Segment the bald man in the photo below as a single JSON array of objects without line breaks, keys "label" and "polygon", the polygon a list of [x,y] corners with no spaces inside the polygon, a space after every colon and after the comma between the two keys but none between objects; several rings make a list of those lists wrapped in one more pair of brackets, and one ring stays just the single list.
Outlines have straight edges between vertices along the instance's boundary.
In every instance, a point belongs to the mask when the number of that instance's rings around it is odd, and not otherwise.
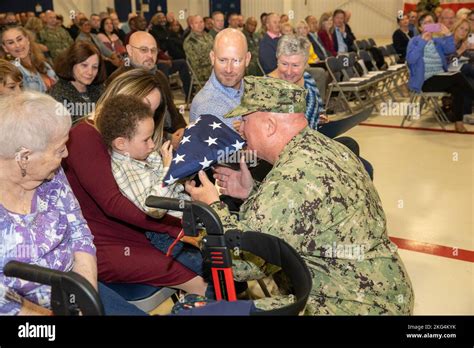
[{"label": "bald man", "polygon": [[60,26],[56,26],[57,21],[56,14],[52,11],[48,10],[45,15],[46,19],[46,26],[39,32],[38,39],[38,43],[45,45],[48,49],[52,59],[54,59],[63,51],[74,43],[74,41],[66,30]]},{"label": "bald man", "polygon": [[[388,239],[385,216],[380,199],[374,186],[357,157],[348,151],[346,147],[309,128],[305,117],[306,93],[304,88],[279,79],[249,76],[244,79],[244,91],[240,105],[224,117],[242,117],[241,132],[245,137],[248,149],[256,152],[258,157],[272,163],[273,167],[261,184],[254,181],[245,161],[241,161],[239,171],[217,166],[214,176],[222,194],[244,200],[237,218],[220,199],[219,193],[203,171],[198,173],[202,185],[198,187],[195,182],[186,182],[186,189],[194,200],[210,205],[219,216],[226,234],[230,230],[253,231],[270,234],[283,239],[292,246],[305,261],[311,273],[313,284],[305,312],[308,315],[409,315],[413,312],[414,297],[410,279],[394,244]],[[262,278],[275,273],[278,269],[251,255],[240,252],[233,256],[234,275],[239,281]],[[257,308],[267,310],[289,303],[281,296],[270,303],[263,299],[254,302]]]},{"label": "bald man", "polygon": [[202,17],[196,14],[190,21],[191,33],[185,38],[183,45],[187,58],[194,72],[196,78],[203,84],[205,84],[211,74],[212,68],[211,62],[209,58],[209,54],[212,49],[213,43],[213,37],[204,31],[204,22]]},{"label": "bald man", "polygon": [[212,66],[212,73],[209,79],[205,85],[194,98],[190,110],[190,121],[194,121],[200,116],[207,114],[211,114],[220,118],[222,122],[226,124],[233,129],[233,120],[223,118],[224,114],[231,110],[239,104],[243,89],[243,85],[242,81],[252,56],[248,50],[247,41],[243,33],[237,29],[228,28],[219,32],[216,37],[214,44],[209,56]]},{"label": "bald man", "polygon": [[119,68],[109,77],[105,83],[106,86],[118,76],[131,69],[138,68],[142,68],[154,72],[163,86],[167,86],[163,90],[163,98],[166,102],[167,107],[165,125],[165,130],[170,136],[174,147],[176,149],[184,132],[184,127],[186,127],[186,122],[175,106],[166,75],[158,69],[156,65],[158,50],[157,43],[152,35],[143,31],[138,31],[130,35],[129,43],[126,46],[128,57],[124,59],[125,65]]},{"label": "bald man", "polygon": [[453,30],[452,29],[456,20],[456,16],[454,10],[453,10],[450,8],[447,8],[443,9],[440,15],[439,20],[438,22],[445,25],[449,30]]}]

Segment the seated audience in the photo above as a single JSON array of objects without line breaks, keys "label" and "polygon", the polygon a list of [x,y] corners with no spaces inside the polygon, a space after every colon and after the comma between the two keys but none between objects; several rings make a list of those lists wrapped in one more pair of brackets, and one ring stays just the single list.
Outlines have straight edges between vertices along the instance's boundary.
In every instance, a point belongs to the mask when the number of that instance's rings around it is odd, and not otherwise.
[{"label": "seated audience", "polygon": [[[116,70],[106,81],[106,85],[110,84],[116,77],[129,70],[139,68],[143,68],[155,74],[157,78],[160,82],[162,95],[164,100],[165,115],[164,128],[170,138],[173,145],[176,148],[182,136],[186,122],[182,114],[178,111],[174,102],[167,77],[158,69],[156,65],[158,48],[155,40],[151,34],[140,31],[131,35],[130,39],[130,43],[127,48],[129,63]],[[161,115],[156,115],[157,119]]]},{"label": "seated audience", "polygon": [[[321,93],[321,96],[324,101],[325,98],[327,85],[328,85],[329,76],[325,69],[320,67],[315,66],[314,64],[323,62],[316,54],[311,43],[310,42],[309,49],[309,54],[307,63],[304,68],[313,78]],[[297,32],[298,36],[302,36],[304,38],[309,42],[308,38],[309,34],[309,28],[308,24],[304,21],[300,21],[297,25]],[[292,41],[296,44],[298,42]]]},{"label": "seated audience", "polygon": [[414,37],[408,44],[406,60],[408,64],[410,72],[410,77],[408,85],[411,90],[418,92],[447,92],[451,93],[453,100],[453,110],[455,121],[455,129],[459,132],[466,132],[463,122],[463,115],[472,113],[472,99],[474,90],[464,76],[460,72],[448,75],[442,74],[448,70],[447,57],[449,55],[455,53],[456,49],[453,35],[445,25],[441,25],[441,37],[433,38],[433,33],[426,30],[426,25],[435,23],[432,14],[424,14],[419,19],[419,29],[422,34]]},{"label": "seated audience", "polygon": [[212,22],[213,24],[212,29],[209,30],[209,33],[214,39],[218,32],[219,32],[224,29],[225,20],[224,19],[224,14],[220,11],[214,11],[212,14]]},{"label": "seated audience", "polygon": [[183,46],[188,60],[192,68],[197,79],[203,84],[208,80],[212,70],[211,63],[209,57],[209,53],[212,49],[213,41],[213,37],[204,31],[204,23],[201,16],[193,16],[190,23],[191,33],[185,38]]},{"label": "seated audience", "polygon": [[280,24],[280,31],[282,35],[293,35],[295,32],[293,27],[290,22],[285,22]]},{"label": "seated audience", "polygon": [[251,60],[249,65],[246,71],[246,75],[261,76],[263,73],[259,66],[258,57],[259,43],[259,39],[257,34],[255,33],[257,25],[257,20],[253,17],[248,17],[243,28],[242,33],[246,36],[248,49],[251,54]]},{"label": "seated audience", "polygon": [[39,33],[38,42],[48,47],[49,54],[53,60],[63,51],[70,46],[73,42],[73,40],[67,31],[60,26],[57,26],[57,22],[56,15],[53,11],[48,10],[45,14],[45,19],[46,23],[43,29]]},{"label": "seated audience", "polygon": [[71,115],[74,124],[82,117],[94,111],[97,102],[103,90],[102,83],[105,78],[105,70],[100,53],[94,45],[86,41],[77,41],[56,59],[55,68],[59,77],[58,83],[54,86],[50,92],[51,96],[66,107]]},{"label": "seated audience", "polygon": [[182,34],[183,30],[178,20],[174,20],[173,22],[169,23],[168,50],[168,54],[174,59],[186,59],[186,56],[183,45],[184,41]]},{"label": "seated audience", "polygon": [[5,60],[0,59],[0,96],[21,91],[23,77],[20,71],[11,63]]},{"label": "seated audience", "polygon": [[211,17],[204,17],[203,20],[204,20],[205,28],[205,32],[209,33],[213,28],[213,21]]},{"label": "seated audience", "polygon": [[456,20],[456,16],[454,10],[450,8],[444,8],[442,11],[440,16],[438,22],[446,26],[448,30],[452,30]]},{"label": "seated audience", "polygon": [[280,27],[280,16],[275,13],[271,13],[267,15],[266,22],[266,33],[260,41],[259,46],[259,60],[262,68],[265,74],[269,73],[275,69],[277,65],[276,54],[276,50],[278,42],[281,36]]},{"label": "seated audience", "polygon": [[322,62],[332,54],[328,51],[327,51],[324,45],[319,36],[318,29],[318,22],[315,16],[309,16],[304,19],[308,25],[309,29],[309,33],[307,37],[312,45],[314,51]]},{"label": "seated audience", "polygon": [[337,52],[335,48],[333,37],[333,22],[332,17],[330,13],[323,13],[320,18],[319,22],[320,26],[318,33],[318,37],[319,37],[325,50],[330,53],[331,56],[337,56]]},{"label": "seated audience", "polygon": [[48,63],[40,49],[32,39],[24,28],[19,26],[12,27],[6,27],[2,32],[0,37],[4,51],[13,59],[15,59],[14,64],[21,72],[23,76],[23,86],[25,90],[34,90],[45,93],[56,83],[57,79],[56,73]]},{"label": "seated audience", "polygon": [[107,75],[111,74],[117,66],[118,68],[122,63],[118,55],[106,46],[97,36],[91,32],[91,27],[90,23],[88,19],[81,19],[79,23],[80,28],[80,32],[75,41],[85,41],[89,42],[93,44],[98,48],[103,59],[106,65]]},{"label": "seated audience", "polygon": [[[182,227],[179,219],[168,215],[159,220],[151,218],[140,210],[121,193],[113,175],[109,151],[96,127],[95,114],[100,115],[103,104],[113,96],[122,95],[133,95],[146,102],[154,113],[156,109],[160,110],[158,121],[162,119],[165,108],[160,82],[156,75],[143,69],[132,69],[115,78],[108,86],[97,105],[96,112],[71,130],[68,144],[69,156],[63,163],[66,175],[83,210],[84,215],[94,236],[94,242],[97,248],[98,276],[101,281],[110,282],[147,284],[154,286],[169,286],[181,289],[189,293],[204,295],[207,285],[202,278],[172,258],[168,257],[152,245],[145,235],[146,232],[165,233],[176,239]],[[182,240],[197,244],[196,238],[184,236]],[[161,138],[163,134],[155,134],[154,138]]]},{"label": "seated audience", "polygon": [[42,21],[38,18],[37,17],[33,17],[29,19],[28,20],[24,26],[25,29],[29,30],[32,35],[33,41],[37,42],[37,44],[38,46],[45,55],[48,55],[48,49],[46,45],[41,44],[36,41],[38,41],[39,34],[42,29],[43,29],[43,25]]},{"label": "seated audience", "polygon": [[345,16],[345,12],[340,9],[336,9],[333,14],[333,35],[334,49],[338,54],[350,52],[354,50],[353,44],[354,42],[354,38],[352,34],[346,29]]},{"label": "seated audience", "polygon": [[304,70],[308,67],[308,61],[311,44],[305,36],[296,36],[288,35],[281,38],[278,44],[276,56],[278,61],[277,68],[267,76],[281,79],[297,85],[306,89],[307,93],[306,98],[307,102],[305,115],[308,121],[308,125],[316,130],[321,112],[324,110],[324,104],[315,81],[309,73]]},{"label": "seated audience", "polygon": [[409,28],[409,19],[407,14],[405,14],[401,17],[397,17],[397,21],[399,28],[393,33],[392,38],[393,45],[396,51],[400,57],[401,61],[405,61],[406,53],[407,48],[409,40],[414,36],[413,32]]},{"label": "seated audience", "polygon": [[112,19],[109,17],[105,17],[107,18],[102,19],[100,23],[99,33],[97,37],[106,47],[114,53],[121,59],[125,54],[126,50],[113,25]]},{"label": "seated audience", "polygon": [[410,31],[412,31],[414,36],[416,36],[420,34],[418,30],[418,13],[415,11],[413,10],[408,13],[409,20],[409,24],[408,26]]},{"label": "seated audience", "polygon": [[2,136],[0,140],[0,238],[4,252],[0,253],[0,315],[51,315],[51,287],[33,282],[5,276],[3,272],[3,266],[12,260],[24,262],[65,272],[73,271],[81,275],[98,291],[106,314],[145,314],[110,290],[97,282],[96,250],[93,241],[93,237],[64,173],[60,166],[62,161],[68,154],[66,144],[71,123],[70,117],[65,109],[53,99],[45,94],[30,91],[15,94],[6,98],[0,98],[0,132]]},{"label": "seated audience", "polygon": [[115,34],[118,36],[122,43],[122,45],[124,41],[126,36],[125,32],[121,29],[121,24],[118,16],[116,12],[111,12],[109,17],[111,18],[113,25]]}]

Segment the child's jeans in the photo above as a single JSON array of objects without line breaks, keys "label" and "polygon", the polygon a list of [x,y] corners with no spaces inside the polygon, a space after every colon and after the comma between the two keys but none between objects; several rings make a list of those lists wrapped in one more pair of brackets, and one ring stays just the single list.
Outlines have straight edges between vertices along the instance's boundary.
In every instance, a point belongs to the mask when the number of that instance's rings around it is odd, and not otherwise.
[{"label": "child's jeans", "polygon": [[[179,262],[198,275],[203,276],[203,258],[200,250],[189,244],[179,241],[174,247],[171,256],[175,260]],[[176,240],[165,233],[146,232],[146,236],[155,247],[159,250],[166,254],[170,245]]]}]

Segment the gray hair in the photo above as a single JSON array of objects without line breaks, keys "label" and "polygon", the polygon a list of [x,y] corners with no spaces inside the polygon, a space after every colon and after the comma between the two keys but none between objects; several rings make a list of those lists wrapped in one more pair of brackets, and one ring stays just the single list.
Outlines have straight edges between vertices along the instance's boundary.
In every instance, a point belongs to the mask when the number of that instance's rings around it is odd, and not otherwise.
[{"label": "gray hair", "polygon": [[71,126],[71,116],[65,107],[50,96],[32,90],[0,97],[0,158],[9,159],[14,158],[16,153],[23,147],[29,149],[34,152],[41,152],[45,150],[49,144],[51,140],[60,135],[67,134]]},{"label": "gray hair", "polygon": [[283,55],[287,56],[298,55],[303,55],[305,58],[305,64],[309,58],[309,52],[311,43],[309,41],[306,37],[297,35],[285,35],[280,38],[278,44],[276,54],[277,59]]}]

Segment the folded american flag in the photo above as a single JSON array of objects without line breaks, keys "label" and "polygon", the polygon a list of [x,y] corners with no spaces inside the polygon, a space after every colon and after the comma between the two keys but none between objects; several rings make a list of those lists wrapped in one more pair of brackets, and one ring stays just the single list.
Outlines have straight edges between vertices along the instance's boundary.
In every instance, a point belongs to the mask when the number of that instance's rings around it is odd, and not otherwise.
[{"label": "folded american flag", "polygon": [[186,128],[178,150],[174,152],[173,159],[168,172],[165,177],[164,185],[170,185],[179,180],[190,176],[201,170],[205,170],[222,158],[227,156],[243,148],[246,143],[238,133],[231,129],[215,116],[206,114],[201,116],[193,123]]}]

